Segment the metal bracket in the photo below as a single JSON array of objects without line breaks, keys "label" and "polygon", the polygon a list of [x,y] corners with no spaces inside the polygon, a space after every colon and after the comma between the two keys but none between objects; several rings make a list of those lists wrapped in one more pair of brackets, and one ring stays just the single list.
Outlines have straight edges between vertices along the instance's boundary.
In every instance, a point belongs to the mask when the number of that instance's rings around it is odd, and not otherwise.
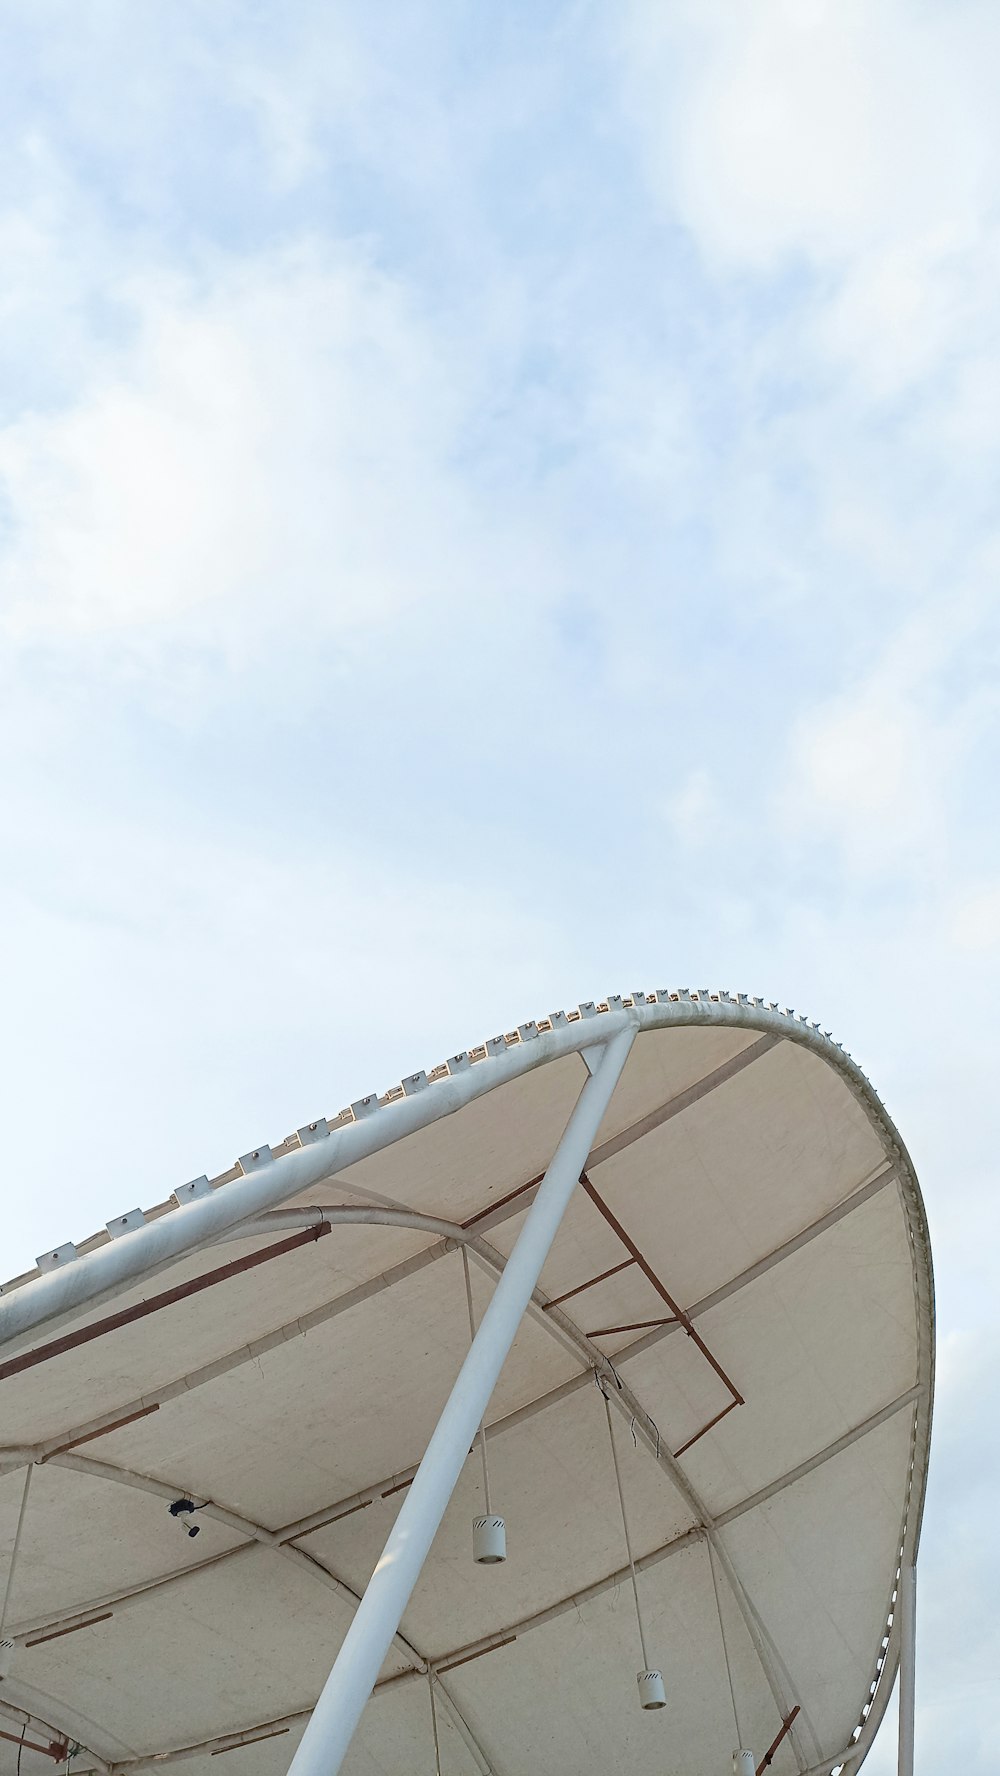
[{"label": "metal bracket", "polygon": [[189,1201],[208,1195],[212,1189],[207,1175],[203,1175],[176,1188],[172,1193],[172,1199],[179,1207]]},{"label": "metal bracket", "polygon": [[299,1128],[296,1132],[301,1146],[308,1146],[326,1137],[330,1133],[327,1118],[319,1118],[312,1123]]},{"label": "metal bracket", "polygon": [[145,1217],[141,1209],[136,1208],[123,1215],[115,1217],[106,1223],[107,1230],[112,1239],[119,1237],[136,1230],[145,1224]]},{"label": "metal bracket", "polygon": [[272,1157],[271,1147],[267,1144],[263,1144],[259,1148],[239,1157],[237,1163],[243,1175],[247,1175],[258,1170],[271,1163]]},{"label": "metal bracket", "polygon": [[51,1271],[76,1259],[78,1255],[77,1248],[73,1242],[66,1242],[56,1248],[36,1258],[37,1268],[43,1273]]}]

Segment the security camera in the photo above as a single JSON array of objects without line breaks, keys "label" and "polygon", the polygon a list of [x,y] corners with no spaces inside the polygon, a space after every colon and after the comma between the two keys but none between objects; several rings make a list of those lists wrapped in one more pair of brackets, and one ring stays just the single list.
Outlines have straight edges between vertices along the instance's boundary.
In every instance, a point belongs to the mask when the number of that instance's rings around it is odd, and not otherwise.
[{"label": "security camera", "polygon": [[168,1506],[169,1514],[177,1521],[184,1532],[190,1537],[196,1537],[200,1532],[200,1526],[189,1523],[187,1519],[187,1514],[193,1513],[197,1508],[191,1499],[182,1497],[174,1501]]}]

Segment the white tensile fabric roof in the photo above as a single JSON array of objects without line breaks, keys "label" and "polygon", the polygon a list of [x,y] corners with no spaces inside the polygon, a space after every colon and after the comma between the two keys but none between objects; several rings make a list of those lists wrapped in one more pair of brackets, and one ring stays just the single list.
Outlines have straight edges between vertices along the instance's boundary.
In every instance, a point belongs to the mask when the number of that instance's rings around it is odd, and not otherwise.
[{"label": "white tensile fabric roof", "polygon": [[[488,1411],[492,1505],[507,1518],[508,1562],[481,1568],[471,1560],[471,1518],[484,1509],[481,1464],[471,1455],[346,1761],[350,1776],[434,1776],[428,1666],[433,1668],[445,1776],[604,1775],[626,1759],[637,1775],[723,1776],[739,1742],[762,1758],[795,1710],[773,1757],[774,1776],[858,1766],[884,1710],[898,1658],[892,1605],[902,1550],[915,1551],[925,1482],[933,1374],[933,1291],[924,1209],[906,1150],[868,1083],[837,1043],[790,1011],[721,993],[634,995],[530,1025],[245,1159],[221,1180],[201,1181],[80,1246],[55,1248],[0,1296],[0,1586],[10,1573],[0,1717],[9,1768],[138,1771],[177,1761],[193,1776],[213,1776],[224,1753],[238,1776],[280,1776],[286,1769],[470,1341],[461,1244],[468,1251],[477,1321],[587,1075],[585,1051],[619,1021],[639,1026],[631,1054]],[[639,1644],[600,1378],[610,1399],[650,1654],[665,1674],[668,1708],[648,1715],[637,1706]],[[179,1498],[194,1503],[192,1538],[168,1509]]]}]

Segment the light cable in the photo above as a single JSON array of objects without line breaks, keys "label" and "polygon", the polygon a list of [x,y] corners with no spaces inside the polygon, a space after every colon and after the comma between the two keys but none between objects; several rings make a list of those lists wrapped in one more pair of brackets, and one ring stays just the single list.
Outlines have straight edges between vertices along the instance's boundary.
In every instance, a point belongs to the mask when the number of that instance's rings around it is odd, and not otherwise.
[{"label": "light cable", "polygon": [[427,1670],[430,1698],[431,1716],[435,1757],[436,1776],[442,1776],[439,1735],[434,1687],[434,1672],[429,1665]]},{"label": "light cable", "polygon": [[714,1558],[711,1541],[707,1540],[708,1552],[723,1650],[732,1705],[737,1744],[737,1748],[741,1748],[743,1744],[739,1722],[729,1655],[725,1632]]},{"label": "light cable", "polygon": [[[486,1516],[492,1516],[491,1496],[486,1445],[485,1419],[482,1419],[477,1433],[482,1463]],[[463,1244],[462,1255],[470,1331],[470,1340],[475,1341],[476,1329],[472,1295],[470,1270],[467,1251]]]},{"label": "light cable", "polygon": [[622,1518],[625,1542],[631,1576],[644,1671],[648,1671],[649,1663],[637,1584],[637,1577],[626,1510],[617,1448],[614,1435],[608,1397],[602,1387],[601,1391],[606,1415]]}]

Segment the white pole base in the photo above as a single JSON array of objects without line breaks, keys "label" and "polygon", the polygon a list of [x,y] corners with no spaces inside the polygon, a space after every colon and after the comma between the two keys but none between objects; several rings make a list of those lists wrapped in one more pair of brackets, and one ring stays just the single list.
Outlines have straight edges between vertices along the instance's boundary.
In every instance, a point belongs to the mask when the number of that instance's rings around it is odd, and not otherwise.
[{"label": "white pole base", "polygon": [[507,1559],[505,1521],[499,1516],[475,1517],[473,1524],[473,1557],[478,1564],[499,1564]]},{"label": "white pole base", "polygon": [[641,1706],[645,1710],[656,1710],[666,1706],[666,1696],[662,1673],[656,1669],[637,1672],[637,1682]]}]

